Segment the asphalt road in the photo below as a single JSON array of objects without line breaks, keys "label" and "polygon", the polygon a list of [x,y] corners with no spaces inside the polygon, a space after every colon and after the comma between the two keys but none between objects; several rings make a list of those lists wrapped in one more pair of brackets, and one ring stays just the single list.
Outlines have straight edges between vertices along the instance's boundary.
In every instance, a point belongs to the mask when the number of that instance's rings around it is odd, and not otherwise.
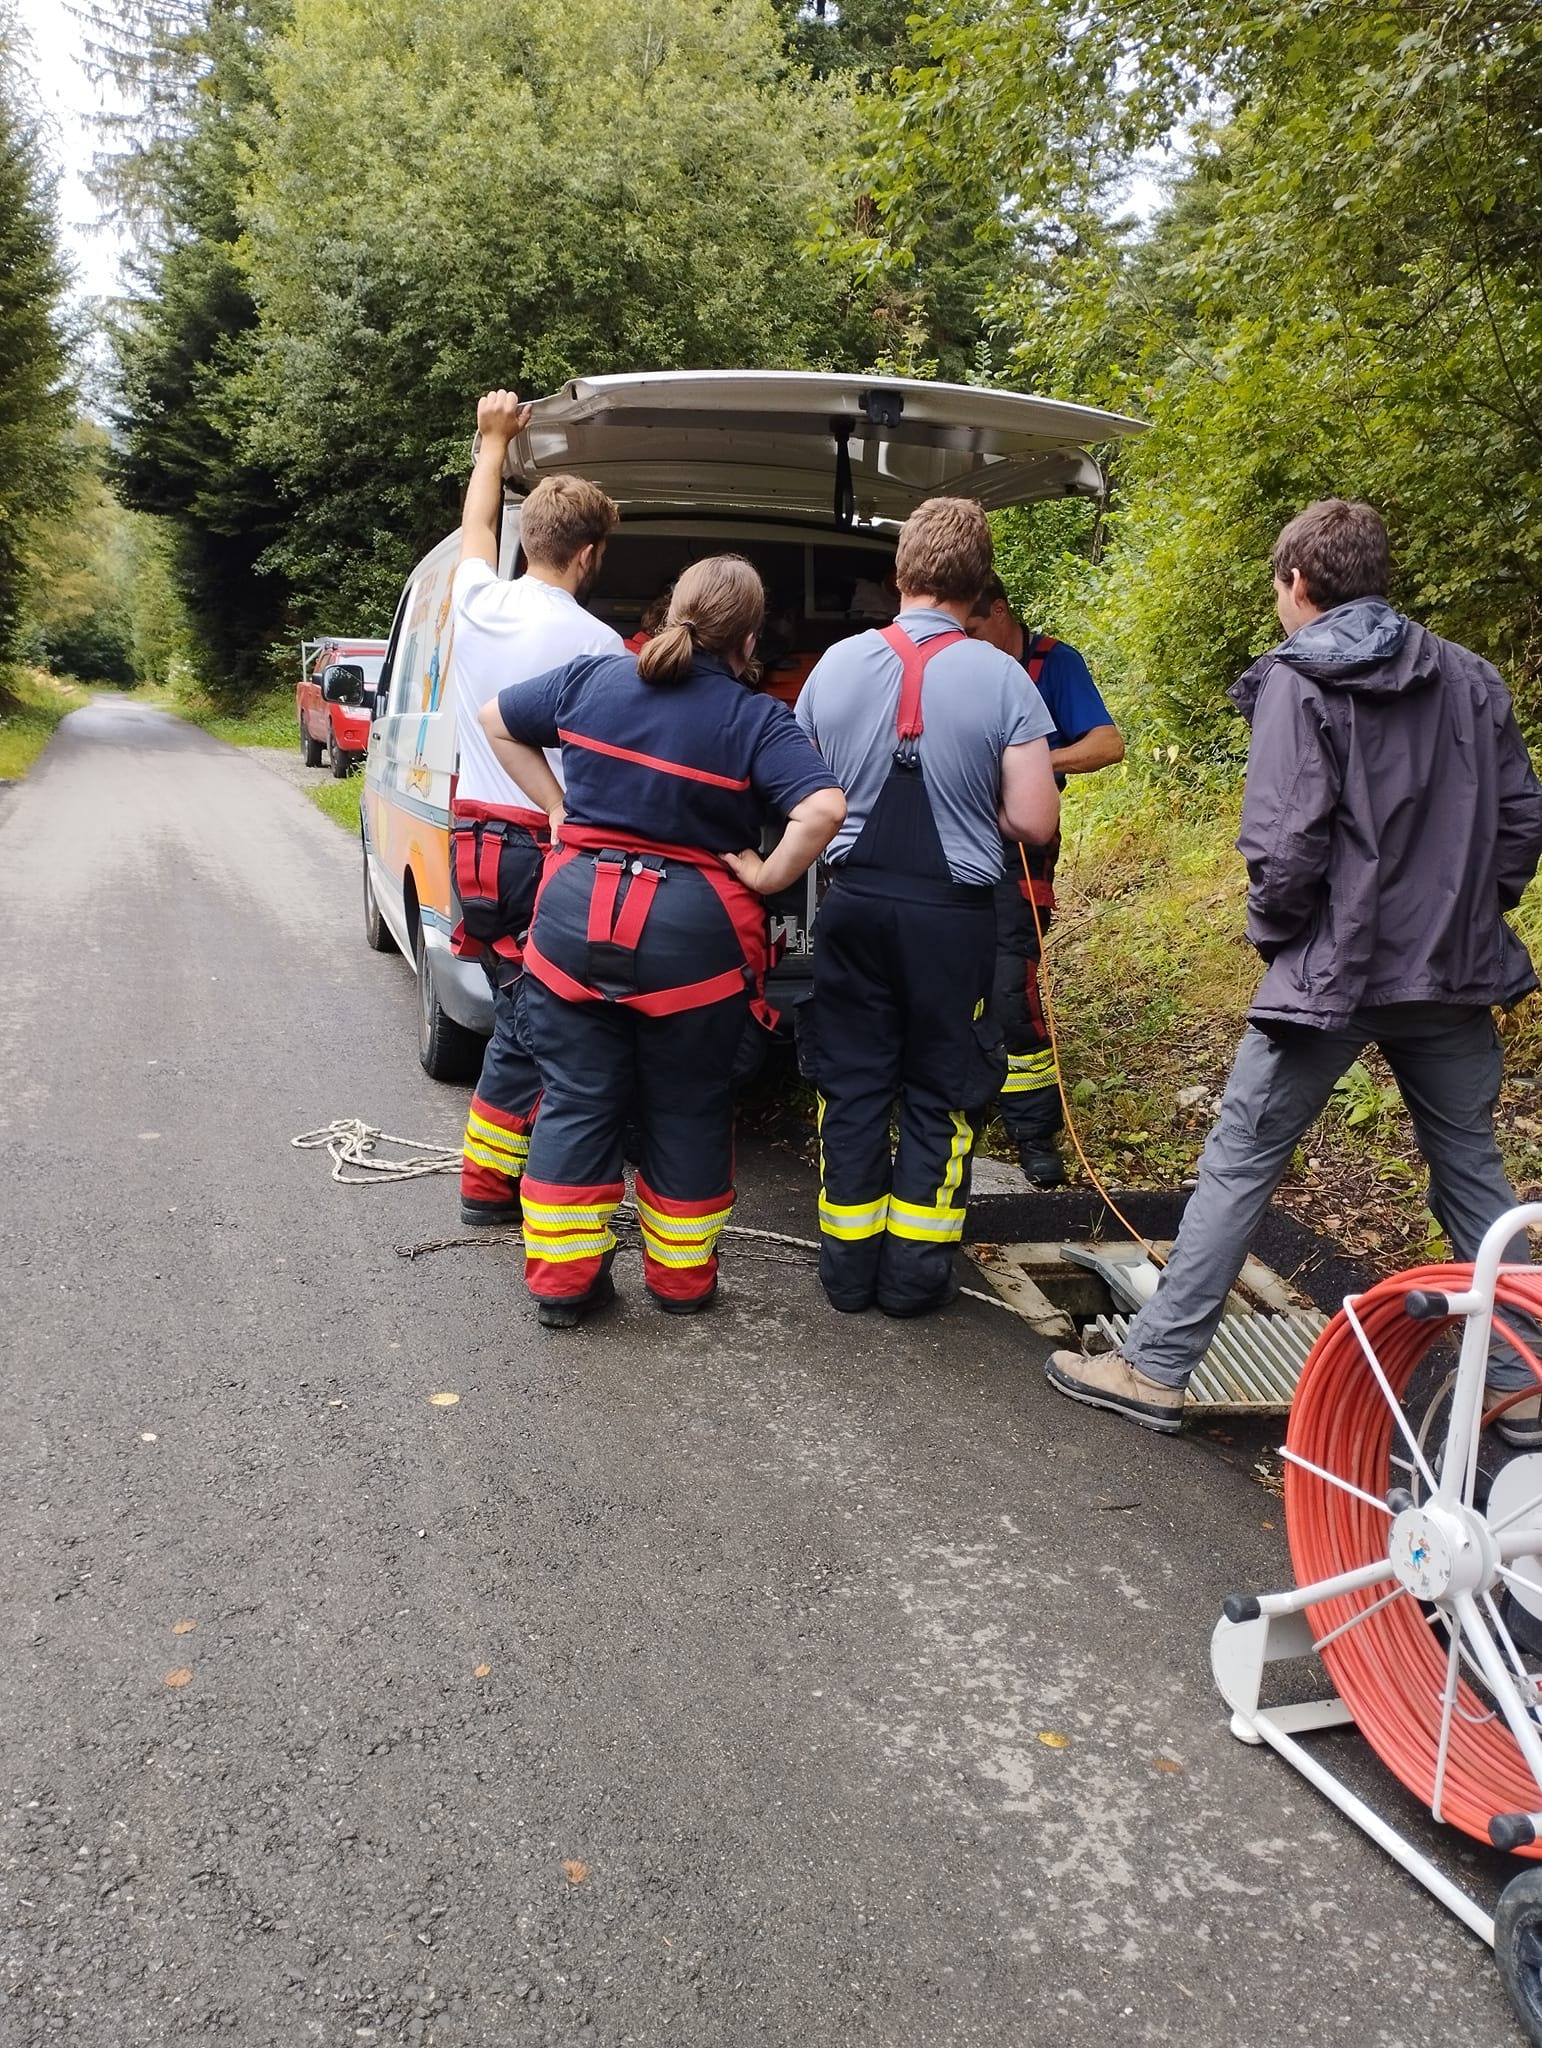
[{"label": "asphalt road", "polygon": [[[220,2039],[240,2044],[826,2044],[1325,2044],[1417,2048],[1518,2040],[1487,1953],[1272,1757],[1233,1742],[1208,1677],[1207,1634],[1224,1590],[1287,1578],[1277,1504],[1252,1474],[1252,1436],[1167,1443],[1058,1400],[1019,1324],[968,1302],[922,1326],[829,1316],[801,1262],[731,1253],[719,1312],[684,1324],[653,1313],[627,1255],[619,1309],[573,1336],[537,1330],[509,1243],[403,1260],[394,1246],[457,1232],[453,1180],[343,1190],[290,1137],[342,1114],[454,1144],[465,1100],[417,1068],[408,972],[362,944],[356,846],[266,767],[161,714],[113,701],[76,713],[0,815],[4,1342],[0,1710],[7,1792],[0,1861],[5,1936],[0,2041],[120,2048]],[[812,1192],[796,1160],[753,1149],[742,1161],[740,1221],[810,1233]]]}]

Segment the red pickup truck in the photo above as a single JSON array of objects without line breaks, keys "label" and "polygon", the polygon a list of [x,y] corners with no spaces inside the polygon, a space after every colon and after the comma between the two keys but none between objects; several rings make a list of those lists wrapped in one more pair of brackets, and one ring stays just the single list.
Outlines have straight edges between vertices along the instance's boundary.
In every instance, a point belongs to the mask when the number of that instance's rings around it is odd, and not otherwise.
[{"label": "red pickup truck", "polygon": [[301,756],[307,766],[318,767],[326,759],[334,777],[341,779],[362,761],[367,750],[374,697],[388,643],[382,639],[325,639],[302,642],[302,668],[295,701]]}]

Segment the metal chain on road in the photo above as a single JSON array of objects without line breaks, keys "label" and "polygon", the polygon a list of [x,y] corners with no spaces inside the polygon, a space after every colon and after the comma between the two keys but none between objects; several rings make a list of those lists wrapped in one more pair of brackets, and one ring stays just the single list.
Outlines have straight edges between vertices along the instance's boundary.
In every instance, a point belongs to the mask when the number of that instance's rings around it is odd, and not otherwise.
[{"label": "metal chain on road", "polygon": [[[375,1185],[439,1174],[458,1173],[462,1164],[462,1150],[394,1136],[358,1118],[341,1118],[320,1129],[294,1137],[290,1144],[297,1149],[325,1149],[333,1162],[331,1178],[342,1185]],[[769,1243],[818,1255],[821,1248],[817,1241],[756,1227],[730,1224],[723,1226],[723,1235]],[[517,1231],[487,1235],[449,1237],[396,1248],[399,1255],[410,1259],[454,1247],[506,1242],[518,1237]],[[961,1295],[1022,1317],[1023,1312],[994,1293],[964,1287]],[[383,1144],[408,1148],[408,1157],[397,1159],[376,1157],[376,1146]],[[634,1213],[630,1201],[622,1201],[617,1212],[631,1220]]]}]

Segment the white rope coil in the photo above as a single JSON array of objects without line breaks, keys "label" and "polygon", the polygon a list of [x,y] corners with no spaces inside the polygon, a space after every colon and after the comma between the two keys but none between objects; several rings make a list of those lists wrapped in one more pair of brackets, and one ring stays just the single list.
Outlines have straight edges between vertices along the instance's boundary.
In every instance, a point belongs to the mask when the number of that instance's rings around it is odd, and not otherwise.
[{"label": "white rope coil", "polygon": [[[299,1149],[325,1149],[333,1163],[331,1179],[344,1185],[373,1185],[461,1171],[462,1153],[459,1147],[437,1146],[393,1135],[358,1118],[340,1118],[323,1127],[291,1139],[292,1146]],[[376,1147],[384,1145],[406,1149],[407,1157],[378,1157]]]}]

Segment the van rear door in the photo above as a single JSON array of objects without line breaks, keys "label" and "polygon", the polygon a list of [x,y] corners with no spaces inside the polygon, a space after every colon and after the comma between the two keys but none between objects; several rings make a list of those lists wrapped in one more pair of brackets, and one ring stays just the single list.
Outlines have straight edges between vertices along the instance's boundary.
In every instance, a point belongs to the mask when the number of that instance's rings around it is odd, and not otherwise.
[{"label": "van rear door", "polygon": [[573,379],[559,392],[534,404],[527,429],[510,448],[504,475],[519,493],[558,471],[597,481],[628,512],[716,513],[850,525],[902,522],[921,500],[937,495],[969,496],[991,510],[1053,497],[1100,494],[1104,483],[1092,446],[1145,431],[1142,423],[1112,413],[1011,392],[906,379],[784,371],[684,371]]}]

